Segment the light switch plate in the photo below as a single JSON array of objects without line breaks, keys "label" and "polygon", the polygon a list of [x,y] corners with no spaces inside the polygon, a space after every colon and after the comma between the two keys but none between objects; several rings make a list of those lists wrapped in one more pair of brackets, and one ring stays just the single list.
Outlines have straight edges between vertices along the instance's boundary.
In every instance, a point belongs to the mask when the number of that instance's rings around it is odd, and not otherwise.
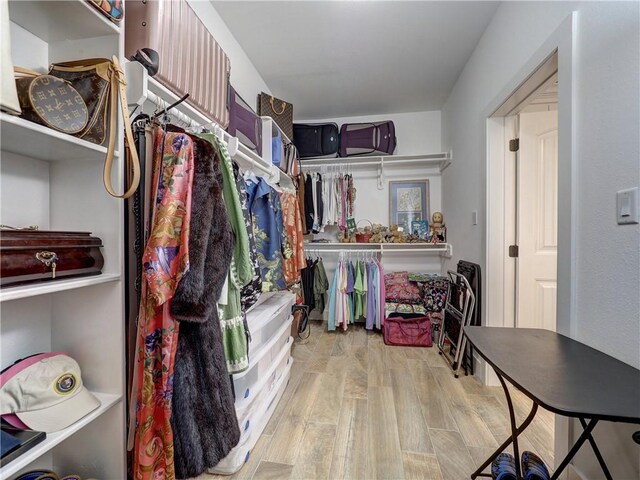
[{"label": "light switch plate", "polygon": [[639,188],[638,187],[617,191],[616,208],[617,224],[639,224],[638,211],[639,207],[638,202],[638,194]]}]

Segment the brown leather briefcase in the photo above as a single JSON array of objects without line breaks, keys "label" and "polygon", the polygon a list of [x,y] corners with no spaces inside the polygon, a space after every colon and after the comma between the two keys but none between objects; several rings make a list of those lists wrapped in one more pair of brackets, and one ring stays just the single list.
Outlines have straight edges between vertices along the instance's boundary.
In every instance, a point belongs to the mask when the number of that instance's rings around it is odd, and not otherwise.
[{"label": "brown leather briefcase", "polygon": [[96,275],[100,274],[105,261],[99,248],[103,246],[101,239],[93,236],[88,232],[75,232],[24,230],[1,230],[0,235],[0,286],[5,287],[14,285],[74,277]]}]

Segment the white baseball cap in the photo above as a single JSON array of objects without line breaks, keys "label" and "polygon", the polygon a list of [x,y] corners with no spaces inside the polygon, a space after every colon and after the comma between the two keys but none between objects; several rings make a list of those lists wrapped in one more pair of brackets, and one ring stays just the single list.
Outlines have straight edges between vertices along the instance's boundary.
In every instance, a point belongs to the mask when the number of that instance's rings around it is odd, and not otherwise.
[{"label": "white baseball cap", "polygon": [[0,415],[8,422],[18,428],[25,428],[50,433],[66,428],[100,406],[100,401],[83,386],[80,368],[76,361],[64,353],[57,352],[33,355],[17,362],[0,374]]}]

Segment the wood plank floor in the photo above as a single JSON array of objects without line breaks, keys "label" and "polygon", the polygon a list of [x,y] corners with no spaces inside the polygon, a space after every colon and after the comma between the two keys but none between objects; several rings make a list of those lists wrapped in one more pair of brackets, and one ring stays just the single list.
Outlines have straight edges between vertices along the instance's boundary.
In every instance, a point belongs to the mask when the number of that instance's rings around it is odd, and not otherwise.
[{"label": "wood plank floor", "polygon": [[[347,332],[326,332],[324,324],[314,321],[311,325],[311,337],[306,341],[295,341],[293,354],[294,360],[290,382],[274,414],[247,463],[239,472],[231,476],[201,475],[197,480],[328,479],[379,479],[464,480],[505,439],[510,429],[505,397],[500,387],[484,387],[473,376],[455,379],[445,360],[439,355],[436,348],[413,348],[385,346],[379,333],[366,332],[361,326],[350,327]],[[533,450],[549,464],[553,464],[553,415],[540,409],[535,420],[521,437],[521,449]],[[530,401],[514,390],[514,400],[520,422],[529,413]]]}]

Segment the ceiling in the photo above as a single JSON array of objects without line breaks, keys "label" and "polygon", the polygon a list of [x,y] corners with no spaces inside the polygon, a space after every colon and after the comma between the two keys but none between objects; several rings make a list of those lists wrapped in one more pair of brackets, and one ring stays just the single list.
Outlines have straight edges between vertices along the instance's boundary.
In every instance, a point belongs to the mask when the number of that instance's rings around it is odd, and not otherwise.
[{"label": "ceiling", "polygon": [[296,119],[326,118],[384,113],[393,113],[441,109],[458,77],[497,8],[499,2],[413,1],[339,1],[211,1],[214,6],[251,60],[275,96],[293,102]]}]

